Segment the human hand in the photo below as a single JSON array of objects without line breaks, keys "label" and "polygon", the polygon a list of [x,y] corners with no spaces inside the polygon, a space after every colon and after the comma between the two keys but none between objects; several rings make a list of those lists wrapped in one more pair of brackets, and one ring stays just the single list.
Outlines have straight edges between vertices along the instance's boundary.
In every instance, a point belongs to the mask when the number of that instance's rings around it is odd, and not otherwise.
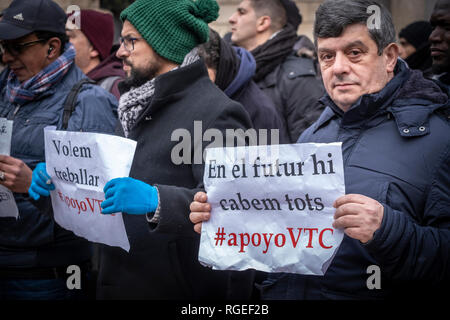
[{"label": "human hand", "polygon": [[46,197],[50,196],[50,191],[55,189],[55,186],[51,183],[51,179],[46,171],[46,165],[44,162],[40,162],[35,168],[32,173],[32,181],[28,191],[29,195],[35,200],[39,200],[40,196],[44,196]]},{"label": "human hand", "polygon": [[155,211],[158,206],[158,196],[156,188],[144,182],[131,178],[128,177],[124,178],[118,178],[110,180],[104,187],[105,197],[105,201],[103,201],[101,205],[103,214],[110,214],[118,212],[125,212],[129,214],[144,214]]},{"label": "human hand", "polygon": [[0,155],[0,184],[1,184],[9,189],[14,192],[21,193],[27,193],[29,187],[30,187],[32,179],[32,171],[22,160],[9,156],[4,155]]},{"label": "human hand", "polygon": [[348,194],[337,199],[333,205],[336,209],[333,225],[334,228],[343,228],[345,233],[350,237],[366,243],[372,239],[375,231],[380,228],[384,213],[384,207],[377,201],[364,195],[352,194]]},{"label": "human hand", "polygon": [[194,201],[190,204],[190,208],[191,212],[189,217],[192,223],[194,223],[194,231],[200,234],[203,221],[208,221],[210,218],[211,205],[207,201],[207,194],[204,192],[197,192],[194,197]]}]

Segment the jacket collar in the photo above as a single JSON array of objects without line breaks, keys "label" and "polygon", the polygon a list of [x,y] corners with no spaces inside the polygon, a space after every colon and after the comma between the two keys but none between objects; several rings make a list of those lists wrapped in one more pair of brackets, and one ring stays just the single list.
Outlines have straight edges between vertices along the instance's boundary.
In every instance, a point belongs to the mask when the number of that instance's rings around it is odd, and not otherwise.
[{"label": "jacket collar", "polygon": [[396,94],[402,86],[410,77],[410,70],[407,65],[403,60],[398,60],[394,73],[394,77],[386,85],[381,91],[373,94],[366,94],[360,97],[358,101],[343,115],[343,125],[346,126],[360,125],[361,123],[365,122],[377,113],[386,109],[392,102],[396,98]]},{"label": "jacket collar", "polygon": [[103,61],[85,75],[95,81],[101,80],[107,77],[111,77],[118,76],[124,78],[125,74],[122,67],[123,65],[122,61],[115,56],[116,52],[114,52],[103,60]]},{"label": "jacket collar", "polygon": [[432,82],[423,78],[419,72],[411,71],[407,65],[403,60],[399,59],[395,71],[395,77],[378,93],[364,95],[345,113],[335,104],[327,94],[319,101],[327,107],[316,123],[315,132],[332,119],[337,117],[342,119],[342,126],[349,127],[361,127],[361,125],[368,124],[375,116],[383,113],[392,115],[395,119],[400,135],[407,137],[423,135],[429,133],[428,122],[430,114],[435,110],[445,105],[447,100],[441,90]]},{"label": "jacket collar", "polygon": [[[57,92],[68,90],[72,88],[69,84],[75,84],[77,80],[86,77],[77,66],[74,62],[69,68],[68,72],[64,76],[61,81],[60,81],[55,85],[53,85],[44,92],[35,100],[38,101],[53,95]],[[6,90],[6,85],[8,76],[10,71],[9,67],[6,67],[0,75],[0,88],[2,95]],[[72,78],[75,82],[71,83]]]},{"label": "jacket collar", "polygon": [[231,97],[241,88],[247,83],[251,80],[255,73],[256,67],[256,63],[253,57],[249,52],[242,48],[237,47],[233,47],[234,50],[240,61],[238,73],[233,80],[229,85],[224,91],[227,96]]}]

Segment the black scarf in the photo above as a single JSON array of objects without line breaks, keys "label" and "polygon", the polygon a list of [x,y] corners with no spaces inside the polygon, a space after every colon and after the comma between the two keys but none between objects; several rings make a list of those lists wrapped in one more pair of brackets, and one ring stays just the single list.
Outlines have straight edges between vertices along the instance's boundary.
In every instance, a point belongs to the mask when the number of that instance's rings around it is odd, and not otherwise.
[{"label": "black scarf", "polygon": [[223,91],[229,86],[236,76],[238,72],[240,64],[240,61],[231,45],[227,43],[220,37],[220,57],[217,69],[216,74],[215,84]]},{"label": "black scarf", "polygon": [[253,50],[251,52],[256,61],[256,73],[253,79],[257,82],[261,80],[285,60],[285,58],[291,54],[297,38],[296,32],[292,26],[288,25],[283,29],[273,38],[267,41]]},{"label": "black scarf", "polygon": [[413,69],[417,69],[423,71],[425,71],[431,68],[432,64],[432,60],[431,55],[430,46],[429,44],[425,44],[418,48],[417,51],[408,57],[405,60],[410,68]]}]

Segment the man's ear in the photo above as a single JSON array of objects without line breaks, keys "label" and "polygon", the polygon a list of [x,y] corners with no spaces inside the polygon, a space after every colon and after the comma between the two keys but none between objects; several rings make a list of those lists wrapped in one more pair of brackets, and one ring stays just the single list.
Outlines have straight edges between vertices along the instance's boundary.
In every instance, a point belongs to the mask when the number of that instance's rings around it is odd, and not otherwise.
[{"label": "man's ear", "polygon": [[397,64],[397,60],[399,56],[399,48],[397,44],[395,43],[390,43],[383,51],[383,55],[386,62],[386,66],[388,74],[389,73],[393,73],[396,65]]},{"label": "man's ear", "polygon": [[268,16],[262,16],[258,18],[257,17],[256,25],[258,34],[264,32],[270,28],[272,24],[271,22],[271,18]]},{"label": "man's ear", "polygon": [[61,40],[55,36],[48,41],[49,48],[48,46],[47,57],[47,58],[52,60],[60,56],[61,52]]},{"label": "man's ear", "polygon": [[92,45],[89,52],[90,57],[93,58],[100,58],[100,53],[95,49],[94,48]]}]

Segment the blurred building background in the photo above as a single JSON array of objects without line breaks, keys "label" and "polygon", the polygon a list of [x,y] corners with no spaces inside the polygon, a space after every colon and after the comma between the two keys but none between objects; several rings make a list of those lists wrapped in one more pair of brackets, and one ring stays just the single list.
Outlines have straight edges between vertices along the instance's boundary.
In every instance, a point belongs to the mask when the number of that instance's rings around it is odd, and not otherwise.
[{"label": "blurred building background", "polygon": [[[437,0],[379,0],[379,2],[385,5],[391,11],[397,32],[410,23],[419,20],[428,20],[435,4]],[[119,33],[120,27],[120,22],[117,17],[123,9],[134,1],[132,0],[54,0],[58,3],[65,9],[70,5],[75,4],[83,8],[104,8],[109,10],[114,13],[117,21],[117,34]],[[303,22],[299,28],[298,33],[306,35],[312,39],[312,33],[314,18],[314,14],[317,8],[324,0],[295,0],[303,17]],[[222,35],[229,31],[228,17],[235,11],[237,5],[242,0],[218,0],[220,7],[220,15],[217,21],[210,25],[214,28]],[[12,0],[0,0],[0,10],[2,10],[10,4]]]},{"label": "blurred building background", "polygon": [[[403,28],[412,22],[420,20],[429,20],[430,17],[435,4],[437,0],[378,0],[378,2],[386,6],[391,11],[396,29],[398,33]],[[313,24],[315,17],[315,12],[323,0],[295,0],[296,3],[303,17],[303,21],[298,30],[298,34],[304,34],[311,38],[312,40]],[[219,31],[222,35],[229,31],[228,19],[235,10],[238,3],[240,3],[240,0],[218,0],[221,8],[219,19],[211,25]]]}]

